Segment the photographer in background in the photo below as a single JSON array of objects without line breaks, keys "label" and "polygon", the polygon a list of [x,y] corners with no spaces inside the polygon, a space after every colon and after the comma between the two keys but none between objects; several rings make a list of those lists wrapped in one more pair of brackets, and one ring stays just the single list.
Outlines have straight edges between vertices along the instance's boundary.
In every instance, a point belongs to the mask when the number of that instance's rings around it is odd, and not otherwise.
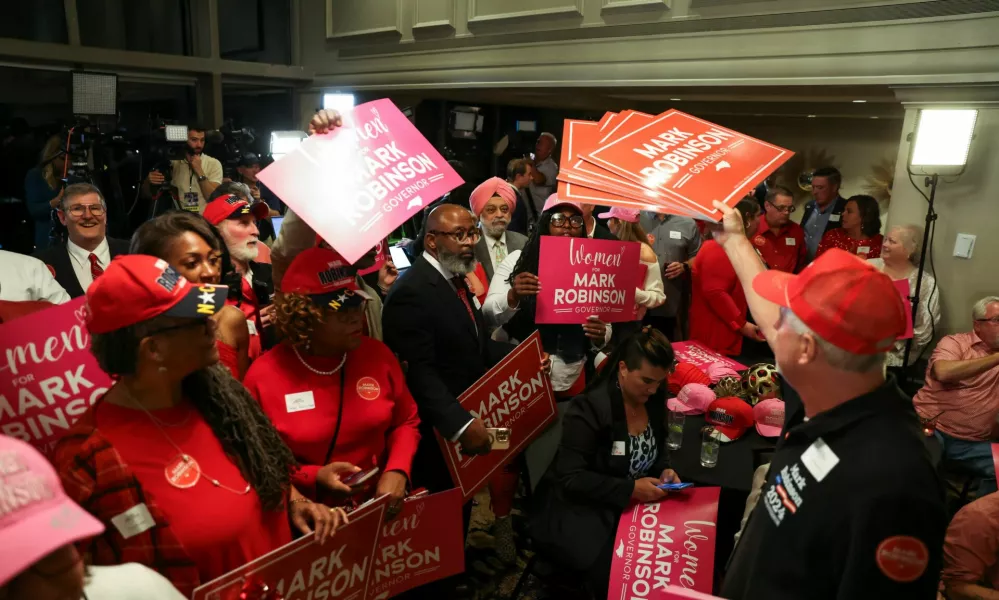
[{"label": "photographer in background", "polygon": [[[171,184],[177,189],[177,199],[181,209],[193,212],[203,212],[207,199],[222,182],[223,170],[220,161],[203,153],[205,144],[206,131],[204,127],[192,124],[188,129],[186,159],[171,161],[172,172]],[[165,180],[164,174],[156,170],[151,170],[144,181],[142,190],[145,197],[152,197],[151,188],[162,184]]]},{"label": "photographer in background", "polygon": [[28,211],[34,224],[34,241],[36,251],[50,247],[50,234],[52,227],[51,211],[59,206],[61,200],[63,184],[62,179],[65,166],[65,158],[62,149],[63,138],[54,134],[48,139],[43,148],[39,165],[28,171],[25,177],[25,200]]},{"label": "photographer in background", "polygon": [[76,183],[66,187],[59,195],[58,216],[62,224],[67,228],[68,238],[66,242],[36,252],[34,256],[47,264],[58,282],[72,298],[83,296],[92,282],[102,274],[114,257],[128,253],[129,241],[110,238],[106,236],[107,224],[107,207],[105,199],[97,187],[88,183]]}]

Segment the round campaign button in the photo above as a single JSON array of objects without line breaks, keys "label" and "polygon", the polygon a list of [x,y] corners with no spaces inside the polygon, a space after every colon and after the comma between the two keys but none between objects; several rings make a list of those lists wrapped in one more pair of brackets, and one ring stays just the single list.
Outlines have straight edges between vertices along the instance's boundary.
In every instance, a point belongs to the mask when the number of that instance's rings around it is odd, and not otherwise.
[{"label": "round campaign button", "polygon": [[910,536],[893,536],[882,541],[878,546],[876,552],[876,560],[879,568],[886,576],[896,582],[905,583],[917,580],[925,571],[928,565],[929,556],[927,547],[921,540]]},{"label": "round campaign button", "polygon": [[194,458],[186,454],[182,454],[177,456],[168,463],[165,469],[165,475],[168,483],[177,488],[184,489],[190,488],[197,484],[201,475],[200,466]]},{"label": "round campaign button", "polygon": [[380,386],[377,380],[371,377],[362,377],[358,382],[356,388],[357,394],[362,398],[371,402],[380,396]]}]

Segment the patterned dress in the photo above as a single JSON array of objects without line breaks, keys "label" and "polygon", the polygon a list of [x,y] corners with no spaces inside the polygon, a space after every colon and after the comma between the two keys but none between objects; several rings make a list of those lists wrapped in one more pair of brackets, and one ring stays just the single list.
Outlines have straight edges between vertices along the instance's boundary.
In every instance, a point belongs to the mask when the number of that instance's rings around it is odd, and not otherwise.
[{"label": "patterned dress", "polygon": [[657,444],[651,423],[649,423],[643,433],[639,435],[630,435],[630,440],[631,456],[629,468],[630,476],[635,479],[643,477],[648,470],[655,464],[658,454]]}]

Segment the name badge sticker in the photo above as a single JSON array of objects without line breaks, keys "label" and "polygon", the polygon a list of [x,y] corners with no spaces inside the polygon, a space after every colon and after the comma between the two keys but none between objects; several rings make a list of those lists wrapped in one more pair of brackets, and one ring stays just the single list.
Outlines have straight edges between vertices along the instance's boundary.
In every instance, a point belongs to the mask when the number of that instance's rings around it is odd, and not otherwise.
[{"label": "name badge sticker", "polygon": [[611,456],[626,456],[626,446],[624,441],[616,441],[612,443]]},{"label": "name badge sticker", "polygon": [[149,530],[155,526],[155,521],[148,509],[145,503],[140,503],[126,511],[112,518],[111,521],[123,538],[128,539]]},{"label": "name badge sticker", "polygon": [[795,246],[796,242],[795,238],[787,237],[789,238],[785,238],[785,244],[788,246]]},{"label": "name badge sticker", "polygon": [[474,304],[475,308],[481,310],[482,306],[479,300],[476,296],[472,296],[472,303]]},{"label": "name badge sticker", "polygon": [[829,220],[832,222],[839,222],[840,220],[841,215],[837,214],[831,214]]},{"label": "name badge sticker", "polygon": [[859,246],[857,250],[857,254],[867,255],[870,251],[870,247],[868,246]]},{"label": "name badge sticker", "polygon": [[838,463],[839,459],[832,449],[819,437],[801,456],[801,461],[809,472],[817,482],[821,482]]},{"label": "name badge sticker", "polygon": [[248,331],[250,336],[258,335],[258,330],[257,332],[255,321],[247,319],[247,323]]},{"label": "name badge sticker", "polygon": [[285,399],[288,414],[307,410],[311,410],[315,408],[315,402],[312,390],[290,394],[286,394]]},{"label": "name badge sticker", "polygon": [[670,239],[678,240],[682,240],[682,236],[681,232],[673,230],[669,231]]}]

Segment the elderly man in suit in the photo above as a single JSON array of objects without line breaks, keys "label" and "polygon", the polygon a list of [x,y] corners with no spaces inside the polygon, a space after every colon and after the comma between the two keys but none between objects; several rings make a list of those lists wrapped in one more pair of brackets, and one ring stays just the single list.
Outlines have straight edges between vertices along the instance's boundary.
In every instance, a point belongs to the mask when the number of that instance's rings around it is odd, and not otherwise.
[{"label": "elderly man in suit", "polygon": [[488,280],[484,282],[487,286],[494,275],[495,270],[510,253],[523,248],[527,241],[526,235],[507,230],[517,207],[517,198],[512,186],[496,176],[477,186],[470,196],[470,206],[473,214],[479,221],[482,235],[474,248],[476,259],[482,266]]},{"label": "elderly man in suit", "polygon": [[128,253],[129,241],[107,238],[107,210],[106,203],[99,189],[88,183],[76,183],[66,187],[58,208],[59,220],[67,227],[68,239],[66,243],[44,249],[37,252],[34,256],[43,261],[53,273],[56,280],[73,299],[83,295],[92,282],[103,273],[114,257]]}]

